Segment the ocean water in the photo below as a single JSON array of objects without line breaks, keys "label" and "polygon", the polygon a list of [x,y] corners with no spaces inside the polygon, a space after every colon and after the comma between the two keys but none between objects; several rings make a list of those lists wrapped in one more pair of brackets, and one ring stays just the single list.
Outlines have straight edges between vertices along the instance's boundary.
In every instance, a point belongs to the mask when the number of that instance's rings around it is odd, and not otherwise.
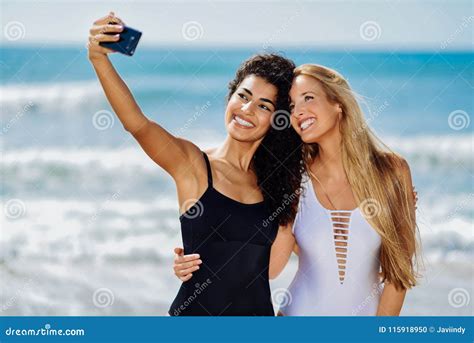
[{"label": "ocean water", "polygon": [[[181,245],[176,194],[171,179],[146,156],[114,116],[105,99],[83,47],[8,47],[1,47],[0,70],[1,142],[2,209],[0,239],[0,315],[164,315],[180,284],[172,272],[173,247]],[[297,63],[315,63],[327,65],[341,72],[360,95],[369,124],[388,145],[408,160],[419,197],[417,216],[425,264],[419,286],[408,293],[402,315],[472,315],[474,238],[473,233],[473,134],[472,129],[474,70],[472,53],[323,51],[288,49],[283,52]],[[115,55],[111,57],[117,69],[131,89],[144,112],[173,133],[190,139],[204,149],[218,144],[225,136],[223,117],[227,86],[240,62],[257,51],[250,49],[216,49],[188,50],[169,48],[142,48],[131,58]],[[274,294],[290,285],[298,260],[293,256],[283,274],[271,284]]]}]

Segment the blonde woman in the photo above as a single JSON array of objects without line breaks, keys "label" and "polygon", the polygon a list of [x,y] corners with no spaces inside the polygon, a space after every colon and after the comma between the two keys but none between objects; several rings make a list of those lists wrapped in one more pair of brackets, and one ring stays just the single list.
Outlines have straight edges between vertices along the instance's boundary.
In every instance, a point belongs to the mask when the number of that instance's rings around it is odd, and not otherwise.
[{"label": "blonde woman", "polygon": [[[298,270],[293,281],[288,289],[287,300],[278,315],[298,316],[311,315],[399,315],[407,290],[416,284],[416,253],[417,249],[415,211],[415,203],[409,166],[403,158],[385,148],[368,128],[355,96],[347,81],[336,71],[319,65],[305,64],[295,69],[295,76],[290,93],[292,126],[300,136],[304,144],[303,152],[307,176],[303,183],[303,191],[294,223],[281,228],[272,247],[269,271],[270,279],[278,276],[287,263],[292,252],[297,252],[299,259]],[[175,265],[176,276],[189,278],[189,271],[181,262],[187,256],[179,256],[180,250],[174,249],[178,256]]]}]

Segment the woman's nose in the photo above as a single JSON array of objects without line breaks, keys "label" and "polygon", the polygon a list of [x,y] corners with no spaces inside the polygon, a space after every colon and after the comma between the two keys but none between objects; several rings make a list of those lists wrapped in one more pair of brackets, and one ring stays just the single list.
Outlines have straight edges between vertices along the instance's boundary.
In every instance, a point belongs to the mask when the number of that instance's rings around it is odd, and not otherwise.
[{"label": "woman's nose", "polygon": [[252,102],[248,102],[244,104],[243,103],[242,110],[243,112],[247,114],[253,114],[252,111]]},{"label": "woman's nose", "polygon": [[303,115],[304,111],[303,113],[303,108],[301,106],[297,106],[295,105],[293,109],[292,114],[293,116],[298,117],[302,115]]}]

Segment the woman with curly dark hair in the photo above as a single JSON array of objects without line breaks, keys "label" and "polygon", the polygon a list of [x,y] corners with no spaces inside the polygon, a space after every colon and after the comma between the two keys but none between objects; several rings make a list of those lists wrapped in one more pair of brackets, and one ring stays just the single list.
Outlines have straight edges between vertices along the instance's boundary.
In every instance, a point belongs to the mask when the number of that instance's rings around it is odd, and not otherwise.
[{"label": "woman with curly dark hair", "polygon": [[254,56],[243,63],[237,71],[235,79],[230,83],[225,114],[226,140],[218,147],[203,152],[192,142],[174,136],[144,115],[124,82],[115,70],[107,55],[112,51],[100,46],[99,42],[113,39],[106,32],[117,32],[122,24],[121,20],[112,14],[95,22],[90,32],[89,57],[111,106],[125,128],[138,142],[146,153],[175,180],[178,196],[181,228],[185,253],[195,257],[197,253],[206,262],[193,267],[195,283],[183,283],[169,311],[169,315],[274,315],[269,286],[268,273],[271,246],[281,225],[289,224],[295,216],[303,168],[300,139],[289,124],[289,107],[288,96],[293,76],[294,63],[282,56],[271,54]]},{"label": "woman with curly dark hair", "polygon": [[[293,251],[299,256],[298,269],[291,285],[282,295],[285,300],[279,310],[279,315],[293,316],[364,315],[399,315],[408,289],[417,284],[418,246],[415,210],[417,197],[413,190],[410,169],[407,162],[384,145],[368,128],[354,92],[341,74],[322,65],[306,64],[295,69],[295,77],[289,94],[292,126],[302,140],[305,171],[302,184],[303,190],[294,224],[281,228],[272,246],[268,275],[273,279],[283,270]],[[190,276],[180,260],[188,259],[187,263],[195,263],[189,256],[178,256],[174,267],[176,275],[183,280],[189,280]]]}]

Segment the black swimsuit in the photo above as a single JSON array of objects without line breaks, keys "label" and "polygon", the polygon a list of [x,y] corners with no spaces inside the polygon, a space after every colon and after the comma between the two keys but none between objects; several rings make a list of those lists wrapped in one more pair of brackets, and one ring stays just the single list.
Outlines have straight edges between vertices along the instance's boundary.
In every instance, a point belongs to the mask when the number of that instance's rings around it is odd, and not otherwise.
[{"label": "black swimsuit", "polygon": [[268,271],[271,247],[278,230],[278,225],[262,202],[253,204],[245,204],[229,198],[213,188],[211,167],[207,155],[203,152],[206,163],[208,176],[208,188],[199,200],[180,217],[183,242],[185,254],[199,253],[202,263],[191,279],[182,283],[178,293],[169,310],[169,314],[173,316],[185,315],[204,316],[210,315],[215,316],[223,315],[234,316],[249,315],[270,316],[274,315],[269,284]]}]

